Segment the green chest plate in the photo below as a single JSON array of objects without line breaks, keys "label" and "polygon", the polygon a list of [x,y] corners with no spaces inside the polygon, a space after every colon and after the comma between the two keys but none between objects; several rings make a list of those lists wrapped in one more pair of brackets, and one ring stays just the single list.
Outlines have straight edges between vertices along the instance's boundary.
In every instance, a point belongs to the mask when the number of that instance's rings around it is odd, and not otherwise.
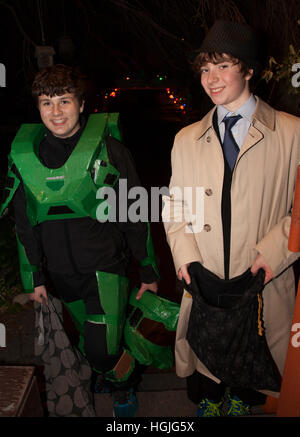
[{"label": "green chest plate", "polygon": [[47,220],[68,219],[72,218],[89,217],[96,219],[96,208],[102,200],[96,198],[97,189],[103,186],[114,186],[118,179],[119,173],[109,162],[105,142],[105,138],[113,132],[118,138],[117,123],[117,114],[93,114],[89,118],[85,129],[71,155],[62,167],[55,169],[49,169],[42,164],[38,157],[38,147],[45,133],[45,129],[43,125],[30,124],[22,125],[16,136],[12,145],[11,157],[22,177],[27,201],[27,214],[32,226]]}]

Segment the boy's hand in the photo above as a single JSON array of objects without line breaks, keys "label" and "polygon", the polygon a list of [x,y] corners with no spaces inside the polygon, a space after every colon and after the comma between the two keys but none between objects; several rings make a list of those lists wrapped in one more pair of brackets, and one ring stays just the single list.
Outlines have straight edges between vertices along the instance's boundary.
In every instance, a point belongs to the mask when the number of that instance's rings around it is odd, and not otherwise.
[{"label": "boy's hand", "polygon": [[156,281],[155,282],[147,284],[148,283],[142,283],[140,288],[136,296],[137,301],[138,300],[142,297],[143,293],[147,290],[154,291],[152,292],[157,293],[158,289],[158,285]]},{"label": "boy's hand", "polygon": [[258,254],[252,265],[251,269],[251,273],[255,276],[260,268],[262,268],[265,272],[265,279],[264,284],[268,283],[270,280],[274,278],[274,274],[272,270],[267,264],[264,258],[261,254]]},{"label": "boy's hand", "polygon": [[37,302],[42,303],[42,297],[44,297],[47,305],[48,305],[48,298],[46,288],[44,285],[42,285],[34,288],[34,292],[30,294],[30,299]]},{"label": "boy's hand", "polygon": [[180,267],[178,271],[178,279],[180,280],[184,279],[188,285],[191,283],[190,274],[189,276],[188,269],[191,263],[189,263]]}]

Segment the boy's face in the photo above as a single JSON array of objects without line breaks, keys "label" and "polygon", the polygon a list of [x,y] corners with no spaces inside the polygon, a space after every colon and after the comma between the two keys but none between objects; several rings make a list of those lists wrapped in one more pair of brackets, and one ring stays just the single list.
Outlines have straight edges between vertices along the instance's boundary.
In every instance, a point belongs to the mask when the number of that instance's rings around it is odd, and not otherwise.
[{"label": "boy's face", "polygon": [[236,110],[246,102],[250,96],[249,81],[253,74],[253,70],[250,70],[249,73],[244,76],[240,71],[240,64],[235,64],[228,58],[224,56],[224,61],[216,64],[214,63],[208,62],[201,67],[201,83],[205,91],[212,100],[214,104],[225,106],[229,111],[233,112]]},{"label": "boy's face", "polygon": [[84,101],[80,107],[77,97],[71,93],[66,93],[60,96],[56,95],[52,97],[45,95],[38,96],[38,106],[42,120],[45,126],[51,131],[53,135],[59,138],[67,138],[73,135],[80,127],[79,116],[84,107]]}]

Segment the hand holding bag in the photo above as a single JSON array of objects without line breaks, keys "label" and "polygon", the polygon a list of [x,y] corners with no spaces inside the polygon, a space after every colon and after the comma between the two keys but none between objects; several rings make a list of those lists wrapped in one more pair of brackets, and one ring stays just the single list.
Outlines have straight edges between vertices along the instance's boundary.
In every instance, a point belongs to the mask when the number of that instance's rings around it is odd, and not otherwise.
[{"label": "hand holding bag", "polygon": [[264,287],[264,271],[260,270],[254,277],[249,269],[241,275],[230,280],[222,280],[213,273],[206,269],[199,263],[192,263],[189,269],[191,284],[185,284],[185,288],[192,296],[193,300],[187,334],[187,339],[193,351],[209,370],[213,374],[230,387],[243,387],[258,390],[265,390],[280,391],[281,377],[268,348],[263,328],[262,313],[262,291]]}]

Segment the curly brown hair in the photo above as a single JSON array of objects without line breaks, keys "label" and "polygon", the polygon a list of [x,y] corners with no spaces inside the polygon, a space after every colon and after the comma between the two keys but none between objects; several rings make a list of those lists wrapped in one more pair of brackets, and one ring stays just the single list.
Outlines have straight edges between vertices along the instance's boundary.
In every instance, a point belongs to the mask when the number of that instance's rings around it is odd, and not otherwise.
[{"label": "curly brown hair", "polygon": [[72,67],[61,64],[57,64],[53,66],[48,67],[37,73],[37,74],[32,85],[32,95],[36,102],[38,101],[38,96],[45,95],[52,97],[55,95],[59,96],[68,93],[74,94],[77,98],[80,105],[84,102],[87,86],[87,77],[80,72],[77,68]]},{"label": "curly brown hair", "polygon": [[235,65],[240,65],[240,71],[244,77],[250,72],[251,68],[244,62],[240,60],[229,54],[212,52],[213,53],[200,52],[196,57],[192,63],[192,67],[196,75],[201,75],[201,69],[205,64],[209,63],[217,64],[221,63],[225,61],[231,61]]}]

